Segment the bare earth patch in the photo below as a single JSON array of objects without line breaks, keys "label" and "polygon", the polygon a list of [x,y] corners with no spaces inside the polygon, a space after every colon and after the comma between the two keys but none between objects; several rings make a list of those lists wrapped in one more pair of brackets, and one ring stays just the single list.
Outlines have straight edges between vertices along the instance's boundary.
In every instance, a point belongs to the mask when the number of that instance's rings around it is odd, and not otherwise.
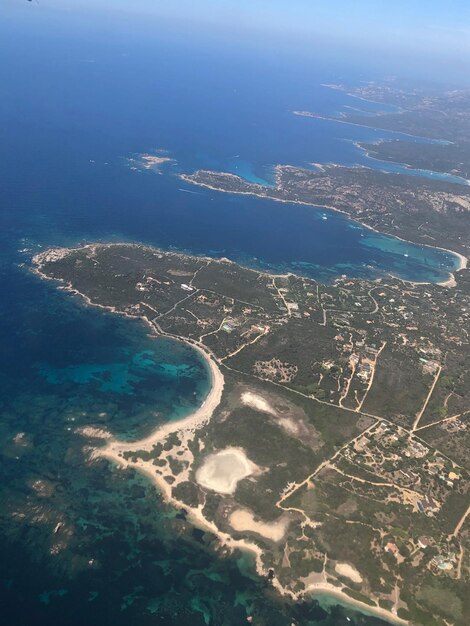
[{"label": "bare earth patch", "polygon": [[235,448],[227,448],[206,458],[201,466],[196,473],[196,480],[201,486],[223,494],[233,494],[237,487],[238,482],[258,470],[257,466],[250,461],[243,450]]},{"label": "bare earth patch", "polygon": [[275,411],[267,401],[261,396],[252,392],[244,392],[241,396],[242,403],[247,406],[256,410],[274,415],[276,415]]},{"label": "bare earth patch", "polygon": [[295,436],[299,435],[300,430],[299,426],[293,419],[289,418],[280,418],[278,421],[279,426],[282,428],[289,434],[295,435]]},{"label": "bare earth patch", "polygon": [[242,532],[246,531],[256,533],[275,542],[280,541],[284,536],[289,523],[285,517],[274,522],[269,522],[256,521],[252,512],[245,509],[239,509],[232,512],[229,518],[229,522],[234,530]]},{"label": "bare earth patch", "polygon": [[253,367],[253,370],[256,375],[260,376],[264,379],[280,383],[289,383],[295,378],[298,372],[298,366],[284,362],[276,358],[274,358],[268,361],[256,361]]},{"label": "bare earth patch", "polygon": [[356,583],[362,583],[362,578],[360,574],[354,567],[349,564],[345,563],[338,563],[334,566],[337,573],[348,578]]}]

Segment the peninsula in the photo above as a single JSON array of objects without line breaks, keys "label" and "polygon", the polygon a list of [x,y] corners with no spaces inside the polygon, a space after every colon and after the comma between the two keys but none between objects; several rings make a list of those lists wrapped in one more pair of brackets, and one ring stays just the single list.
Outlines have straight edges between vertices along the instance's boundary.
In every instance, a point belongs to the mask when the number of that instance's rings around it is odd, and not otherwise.
[{"label": "peninsula", "polygon": [[96,244],[78,248],[48,250],[34,257],[34,271],[92,304],[120,314],[142,318],[156,335],[188,342],[207,359],[213,387],[200,409],[176,423],[168,423],[140,442],[122,442],[92,423],[87,431],[91,462],[99,458],[145,473],[160,489],[169,503],[185,511],[189,520],[215,539],[221,550],[247,549],[255,555],[257,574],[265,577],[279,593],[292,600],[321,593],[397,624],[431,624],[464,626],[469,612],[470,548],[469,375],[468,332],[470,317],[470,271],[463,268],[455,274],[455,287],[406,284],[391,277],[373,281],[342,278],[327,286],[295,275],[273,275],[247,269],[231,262],[167,252],[135,244]]}]

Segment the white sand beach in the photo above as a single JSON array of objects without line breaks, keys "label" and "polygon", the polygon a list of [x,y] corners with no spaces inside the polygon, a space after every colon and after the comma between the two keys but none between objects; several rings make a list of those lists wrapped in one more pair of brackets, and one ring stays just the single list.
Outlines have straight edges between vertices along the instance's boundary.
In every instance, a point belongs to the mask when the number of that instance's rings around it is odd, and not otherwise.
[{"label": "white sand beach", "polygon": [[189,344],[200,353],[207,363],[210,369],[211,379],[211,388],[206,398],[203,403],[196,411],[179,421],[168,423],[160,427],[147,437],[134,443],[122,442],[114,438],[107,446],[100,451],[107,456],[114,455],[119,456],[123,451],[136,450],[145,450],[149,451],[159,442],[165,439],[169,434],[174,432],[189,431],[193,432],[209,421],[214,411],[220,402],[224,385],[224,378],[218,366],[211,356],[199,346],[194,343]]},{"label": "white sand beach", "polygon": [[[79,435],[106,441],[106,445],[92,450],[90,459],[106,458],[112,461],[117,467],[137,469],[149,478],[162,494],[166,502],[178,508],[184,508],[187,512],[188,520],[199,528],[212,532],[218,539],[221,545],[231,550],[239,549],[254,553],[257,573],[261,576],[267,576],[267,569],[263,563],[263,550],[257,544],[245,539],[234,539],[229,533],[221,531],[216,524],[205,518],[201,506],[191,507],[173,496],[172,488],[152,462],[140,459],[124,458],[123,453],[141,450],[151,451],[156,444],[164,440],[172,433],[179,433],[189,438],[198,429],[208,423],[221,400],[224,387],[224,377],[211,353],[195,342],[180,339],[197,350],[206,361],[211,373],[211,388],[204,402],[196,411],[179,421],[166,424],[158,428],[146,438],[132,443],[119,441],[103,429],[91,427],[76,429]],[[206,468],[203,478],[210,485],[230,490],[219,493],[232,493],[241,479],[260,472],[260,468],[250,461],[242,449],[228,448],[213,455],[209,455],[199,470]],[[378,616],[393,624],[406,625],[406,621],[396,616],[393,612],[353,599],[339,588],[326,581],[309,583],[304,591],[295,593],[284,587],[275,576],[271,581],[278,593],[296,600],[304,597],[326,594],[344,606],[354,607],[366,614]],[[257,521],[248,509],[237,509],[228,519],[234,530],[253,532],[275,541],[281,540],[287,531],[288,519],[279,519],[274,522]],[[36,255],[35,260],[40,266],[34,270],[43,278],[52,280],[41,272],[40,262],[62,258],[71,252],[67,249],[54,249]],[[258,410],[275,414],[274,410],[262,396],[248,392],[249,396],[245,396],[244,403]],[[88,304],[130,317],[134,316],[117,311],[112,307],[97,305],[88,298],[67,284],[65,289],[82,296]],[[361,575],[352,568],[337,572],[345,576],[347,570],[352,581],[351,569],[356,577]],[[146,320],[154,332],[154,326]],[[346,564],[337,564],[342,566],[351,567]]]}]

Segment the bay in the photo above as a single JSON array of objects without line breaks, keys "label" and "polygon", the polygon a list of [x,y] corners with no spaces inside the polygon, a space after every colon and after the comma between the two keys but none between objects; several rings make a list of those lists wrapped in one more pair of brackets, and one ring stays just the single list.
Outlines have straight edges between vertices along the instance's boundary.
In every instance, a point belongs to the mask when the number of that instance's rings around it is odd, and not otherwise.
[{"label": "bay", "polygon": [[[352,142],[392,138],[396,134],[318,120],[305,120],[292,115],[293,110],[306,109],[332,116],[356,101],[345,94],[321,86],[341,79],[339,66],[323,55],[318,58],[292,58],[273,53],[273,46],[245,46],[141,24],[138,30],[124,20],[91,25],[80,13],[45,10],[33,14],[16,7],[7,10],[0,26],[0,54],[9,61],[0,65],[0,208],[0,319],[1,545],[3,564],[0,592],[2,615],[9,626],[24,624],[244,624],[248,615],[256,614],[259,624],[374,625],[379,621],[336,606],[325,611],[313,601],[294,606],[278,599],[264,580],[255,577],[247,555],[223,556],[215,552],[213,538],[189,527],[183,514],[169,509],[143,477],[86,461],[89,442],[76,431],[96,422],[124,439],[142,436],[159,423],[182,417],[203,401],[210,382],[204,365],[189,347],[150,337],[146,326],[90,307],[34,277],[27,268],[32,254],[45,247],[96,241],[135,241],[216,257],[227,256],[246,265],[274,271],[292,271],[327,281],[341,274],[374,277],[389,273],[411,280],[440,280],[455,266],[455,258],[444,251],[416,246],[369,231],[331,211],[211,192],[183,185],[176,174],[202,168],[227,170],[256,182],[271,182],[272,164],[326,162],[384,167],[367,159]],[[173,159],[157,173],[131,170],[128,159],[140,153],[164,153]],[[364,70],[348,66],[348,80],[359,80]],[[57,536],[53,531],[59,519],[64,527]]]}]

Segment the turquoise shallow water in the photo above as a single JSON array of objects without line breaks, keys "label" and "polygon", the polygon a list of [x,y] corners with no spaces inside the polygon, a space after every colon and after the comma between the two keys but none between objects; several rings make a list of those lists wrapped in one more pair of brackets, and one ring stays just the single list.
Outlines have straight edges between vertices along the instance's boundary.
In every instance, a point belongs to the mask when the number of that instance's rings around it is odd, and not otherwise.
[{"label": "turquoise shallow water", "polygon": [[[94,393],[104,409],[107,404],[107,409],[100,411],[98,424],[105,424],[109,419],[119,417],[119,411],[127,407],[125,429],[122,437],[127,439],[140,438],[163,422],[170,421],[177,421],[197,408],[202,402],[209,388],[210,376],[206,366],[191,348],[180,345],[176,346],[174,341],[156,339],[147,343],[155,343],[155,347],[131,355],[129,349],[119,351],[116,357],[123,360],[118,362],[96,363],[85,363],[60,367],[55,367],[41,363],[38,367],[38,371],[43,381],[53,388],[78,390],[79,395]],[[111,422],[110,427],[115,431],[115,426]]]},{"label": "turquoise shallow water", "polygon": [[[294,271],[329,281],[339,274],[373,277],[389,272],[414,280],[441,280],[454,265],[456,259],[445,252],[411,245],[373,233],[330,211],[191,189],[174,175],[202,167],[233,171],[252,181],[269,183],[272,164],[323,162],[355,164],[361,156],[351,142],[394,135],[295,117],[291,110],[313,108],[328,115],[351,103],[349,96],[320,87],[322,82],[335,82],[339,69],[331,63],[282,58],[227,42],[221,45],[196,34],[191,39],[144,23],[134,30],[125,20],[97,22],[93,27],[76,12],[55,11],[43,5],[33,14],[16,7],[5,11],[0,24],[0,53],[10,61],[0,65],[0,155],[2,166],[0,193],[0,529],[0,611],[7,626],[109,624],[242,625],[251,614],[263,625],[339,626],[380,623],[337,607],[324,612],[314,601],[293,606],[275,596],[266,581],[255,578],[249,556],[237,554],[230,559],[215,553],[212,536],[190,528],[183,514],[166,508],[157,492],[139,475],[114,469],[106,463],[87,464],[88,440],[75,432],[85,425],[100,426],[123,438],[140,438],[161,423],[183,417],[202,402],[209,387],[208,371],[198,355],[184,344],[151,338],[145,325],[91,308],[32,275],[23,267],[33,253],[50,245],[74,245],[87,241],[143,241],[170,249],[230,257],[248,265],[276,271]],[[161,174],[129,170],[125,161],[130,155],[165,149],[178,163],[161,168]],[[360,71],[349,67],[350,78],[359,80]]]},{"label": "turquoise shallow water", "polygon": [[[209,388],[208,372],[204,362],[190,348],[171,340],[158,338],[154,340],[149,339],[148,343],[155,346],[133,354],[130,348],[123,348],[115,355],[120,361],[101,363],[84,363],[62,367],[55,367],[48,364],[40,364],[38,368],[40,375],[50,385],[63,386],[69,384],[83,386],[96,390],[97,394],[118,397],[130,396],[138,402],[142,401],[146,395],[153,394],[155,398],[148,398],[149,405],[153,403],[156,413],[161,413],[167,421],[180,419],[182,415],[199,406]],[[175,390],[178,386],[180,390],[175,398]],[[166,411],[159,410],[159,403]]]},{"label": "turquoise shallow water", "polygon": [[[140,438],[166,420],[182,417],[201,403],[210,385],[208,371],[197,353],[181,343],[153,338],[144,324],[83,305],[82,300],[60,291],[21,268],[11,269],[11,253],[5,240],[0,255],[0,283],[2,288],[0,338],[0,532],[2,555],[0,594],[2,617],[8,625],[74,625],[111,623],[124,626],[161,623],[168,625],[243,625],[248,615],[255,615],[261,623],[285,626],[292,624],[332,626],[376,623],[337,607],[326,612],[313,601],[291,606],[278,600],[266,582],[255,577],[250,555],[235,554],[231,559],[216,552],[213,536],[194,529],[186,522],[184,513],[167,508],[152,485],[135,472],[123,472],[103,462],[87,463],[88,440],[76,431],[90,425],[108,430],[123,439]],[[59,521],[63,526],[55,533]]]},{"label": "turquoise shallow water", "polygon": [[[48,20],[46,11],[29,20],[8,16],[1,31],[3,52],[12,61],[0,70],[0,79],[8,96],[0,100],[0,119],[4,121],[0,149],[4,181],[0,197],[4,211],[0,216],[0,226],[17,244],[18,248],[102,239],[134,240],[206,254],[214,249],[235,260],[283,269],[303,264],[315,278],[330,279],[347,270],[351,276],[376,276],[388,271],[410,280],[442,280],[454,262],[448,255],[408,244],[407,257],[394,252],[392,238],[379,236],[364,246],[363,233],[340,214],[323,221],[316,209],[263,201],[248,197],[236,198],[183,184],[176,174],[206,168],[235,172],[254,182],[271,182],[273,164],[282,163],[307,166],[311,163],[365,164],[382,169],[385,165],[366,158],[353,142],[395,138],[395,133],[293,115],[293,110],[312,110],[327,115],[357,104],[357,98],[320,86],[333,80],[339,69],[332,63],[273,57],[269,48],[254,55],[249,47],[216,44],[196,34],[183,45],[177,31],[156,32],[144,24],[137,34],[120,21],[100,34],[100,25],[94,30],[62,13]],[[130,170],[126,158],[156,151],[176,160],[160,168],[160,174]],[[18,52],[16,42],[19,35],[31,43]],[[364,71],[350,68],[349,83]],[[369,110],[380,110],[382,106],[367,103]],[[396,172],[399,165],[387,165]]]}]

